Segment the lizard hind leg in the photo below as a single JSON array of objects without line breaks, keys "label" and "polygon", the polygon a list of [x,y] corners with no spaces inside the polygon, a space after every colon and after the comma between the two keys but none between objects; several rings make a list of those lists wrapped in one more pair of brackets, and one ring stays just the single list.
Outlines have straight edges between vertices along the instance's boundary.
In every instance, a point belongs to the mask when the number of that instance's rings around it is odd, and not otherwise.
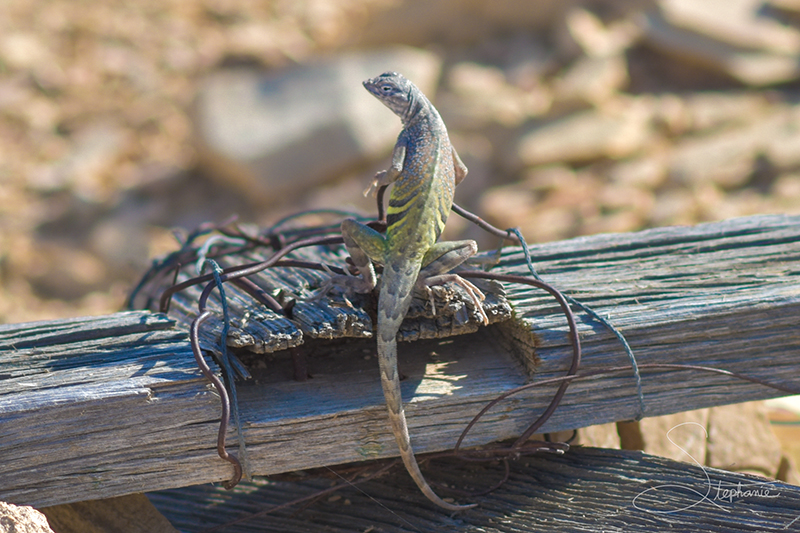
[{"label": "lizard hind leg", "polygon": [[477,252],[477,244],[471,240],[449,241],[437,243],[428,251],[423,260],[423,267],[418,277],[417,286],[431,294],[429,287],[450,282],[455,283],[465,291],[472,302],[476,311],[485,325],[489,325],[489,320],[484,310],[481,302],[486,298],[483,292],[473,284],[467,280],[450,271],[465,262]]}]

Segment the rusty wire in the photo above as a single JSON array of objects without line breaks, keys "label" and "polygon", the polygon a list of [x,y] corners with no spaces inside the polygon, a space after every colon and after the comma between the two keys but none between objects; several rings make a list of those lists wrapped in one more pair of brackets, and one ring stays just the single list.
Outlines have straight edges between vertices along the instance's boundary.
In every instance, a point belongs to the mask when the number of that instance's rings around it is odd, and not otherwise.
[{"label": "rusty wire", "polygon": [[[500,481],[489,487],[478,492],[468,492],[459,490],[453,487],[446,487],[451,491],[465,496],[476,497],[487,494],[499,488],[508,480],[510,473],[510,459],[543,452],[564,453],[570,449],[567,443],[531,442],[524,446],[514,444],[510,446],[502,444],[484,446],[480,449],[468,450],[460,450],[461,444],[469,432],[487,412],[504,400],[522,392],[538,387],[555,384],[560,384],[622,373],[630,372],[630,366],[619,366],[605,369],[550,378],[529,383],[508,391],[499,396],[486,405],[470,422],[464,429],[452,451],[426,454],[417,457],[423,462],[435,459],[456,458],[462,460],[492,461],[501,460],[505,471]],[[374,479],[386,473],[400,462],[397,458],[374,470],[372,464],[365,465],[352,476],[353,481],[346,480],[334,486],[282,504],[272,506],[255,513],[244,516],[230,522],[205,529],[200,533],[210,533],[218,531],[228,526],[241,523],[252,518],[262,517],[292,506],[317,499],[330,493]],[[774,384],[761,379],[728,370],[698,365],[661,363],[646,363],[639,365],[640,371],[647,372],[653,370],[688,370],[718,374],[760,385],[790,394],[800,394],[800,389]],[[355,480],[359,473],[365,475],[361,479]]]},{"label": "rusty wire", "polygon": [[[580,342],[574,317],[569,304],[575,304],[588,311],[584,305],[565,295],[544,281],[531,269],[532,276],[503,275],[482,271],[460,271],[459,275],[466,278],[492,279],[503,282],[524,284],[545,290],[556,299],[567,320],[573,356],[570,367],[564,376],[532,382],[502,394],[487,404],[464,429],[451,452],[425,455],[426,458],[456,457],[462,460],[500,460],[504,462],[506,474],[499,483],[473,496],[487,493],[501,486],[508,477],[508,459],[543,451],[563,453],[570,448],[567,443],[527,442],[546,422],[557,408],[570,384],[578,380],[635,370],[641,415],[643,405],[639,372],[658,369],[691,370],[717,373],[795,394],[800,391],[772,384],[762,380],[722,369],[693,365],[671,364],[637,364],[623,336],[606,320],[592,311],[592,315],[612,330],[625,347],[633,366],[623,366],[578,374],[581,358]],[[197,238],[214,230],[231,239],[238,239],[242,244],[223,243],[213,254],[218,258],[238,252],[260,248],[270,248],[275,252],[264,261],[222,268],[218,275],[206,274],[172,285],[161,294],[159,308],[166,313],[172,295],[191,286],[206,283],[198,302],[198,315],[191,324],[190,335],[192,350],[199,367],[215,388],[223,405],[217,442],[218,455],[233,465],[234,475],[222,485],[228,490],[236,485],[242,476],[242,467],[237,457],[228,453],[225,447],[225,438],[231,414],[231,400],[225,386],[205,362],[199,340],[200,327],[214,314],[207,307],[208,296],[220,284],[230,281],[267,308],[284,315],[290,314],[290,306],[282,306],[247,277],[268,268],[279,267],[304,268],[345,273],[341,268],[285,258],[291,252],[307,246],[342,244],[342,238],[336,232],[336,226],[321,226],[279,231],[280,226],[305,214],[301,213],[278,222],[264,235],[251,235],[230,221],[224,227],[202,226],[188,236],[180,250],[152,268],[136,291],[160,271],[175,269],[188,262],[194,252],[192,245]],[[478,450],[462,450],[461,446],[467,435],[485,414],[504,399],[532,388],[551,384],[559,386],[547,408],[522,434],[512,445],[488,446]],[[453,211],[500,238],[524,245],[524,240],[517,230],[501,230],[492,226],[475,215],[454,204]],[[290,506],[353,484],[349,481],[313,495],[239,519],[236,523]],[[378,192],[378,219],[367,224],[379,231],[385,230],[385,211],[383,207],[384,186]],[[369,475],[369,480],[382,474],[396,463],[391,463]],[[525,254],[530,267],[530,256]],[[229,385],[234,387],[232,378]]]},{"label": "rusty wire", "polygon": [[[304,237],[310,233],[318,236],[297,239],[292,241],[286,238],[280,238],[271,232],[269,237],[246,235],[239,227],[222,231],[227,237],[240,239],[246,243],[246,247],[257,246],[280,247],[266,260],[238,266],[227,267],[216,273],[201,275],[172,285],[161,293],[158,309],[167,313],[172,295],[191,286],[206,283],[198,301],[198,316],[193,320],[190,334],[193,353],[204,375],[209,378],[218,393],[223,406],[218,435],[218,456],[234,465],[234,476],[223,485],[227,488],[232,488],[241,480],[242,468],[238,458],[225,451],[225,439],[232,411],[237,419],[238,413],[236,403],[231,404],[231,395],[235,396],[233,380],[228,380],[228,391],[219,379],[211,379],[211,370],[204,362],[198,338],[200,326],[212,316],[213,312],[207,309],[208,298],[213,290],[228,281],[232,282],[257,301],[274,311],[287,315],[287,309],[283,307],[273,298],[246,277],[272,267],[309,268],[344,273],[341,269],[311,262],[281,259],[293,251],[308,246],[342,244],[342,238],[337,235],[326,235],[331,229],[305,231],[299,234]],[[566,300],[557,289],[540,280],[534,280],[523,276],[499,275],[478,271],[462,272],[463,277],[471,277],[521,283],[544,289],[556,298],[568,320],[573,356],[568,375],[574,374],[580,366],[580,346],[575,319]],[[570,382],[564,382],[559,387],[548,409],[532,427],[539,428],[556,409]],[[384,209],[379,208],[379,219],[369,224],[379,230],[383,228]],[[381,207],[384,187],[378,191],[378,202]],[[529,429],[520,440],[519,445],[533,432]],[[183,246],[181,253],[185,260],[187,246]],[[173,261],[169,268],[174,268],[181,262]],[[191,235],[195,238],[203,233],[196,231]],[[209,228],[205,226],[202,231],[207,233]]]}]

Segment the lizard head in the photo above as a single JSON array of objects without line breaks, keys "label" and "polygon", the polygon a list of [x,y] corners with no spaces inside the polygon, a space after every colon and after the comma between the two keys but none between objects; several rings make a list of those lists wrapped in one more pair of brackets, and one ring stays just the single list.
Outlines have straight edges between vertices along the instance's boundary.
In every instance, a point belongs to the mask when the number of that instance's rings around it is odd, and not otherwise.
[{"label": "lizard head", "polygon": [[412,97],[415,87],[412,83],[401,74],[394,72],[386,72],[378,76],[364,81],[363,84],[366,89],[391,110],[402,119],[405,119],[412,101]]}]

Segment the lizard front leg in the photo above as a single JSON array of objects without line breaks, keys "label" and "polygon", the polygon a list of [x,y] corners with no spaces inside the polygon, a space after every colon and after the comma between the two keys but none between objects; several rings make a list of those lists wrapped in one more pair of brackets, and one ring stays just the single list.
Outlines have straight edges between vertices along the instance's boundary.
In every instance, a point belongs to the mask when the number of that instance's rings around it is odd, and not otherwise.
[{"label": "lizard front leg", "polygon": [[341,225],[341,232],[345,245],[361,277],[349,275],[332,275],[312,298],[312,300],[318,300],[327,295],[334,286],[344,287],[346,291],[352,291],[362,294],[371,292],[375,287],[377,283],[373,262],[382,262],[385,254],[385,237],[380,233],[367,226],[352,219],[345,219]]},{"label": "lizard front leg", "polygon": [[387,170],[379,171],[375,176],[369,187],[362,193],[366,197],[371,193],[376,194],[379,189],[396,181],[402,173],[406,155],[406,146],[399,141],[395,147],[394,147],[391,166]]},{"label": "lizard front leg", "polygon": [[436,243],[425,255],[423,259],[423,266],[418,277],[417,287],[428,292],[432,300],[432,295],[429,288],[434,285],[441,285],[448,282],[454,282],[465,290],[485,325],[488,325],[489,321],[481,303],[485,298],[484,294],[472,283],[451,271],[477,253],[477,245],[475,241],[469,240],[449,241]]},{"label": "lizard front leg", "polygon": [[370,292],[376,286],[377,282],[373,262],[382,262],[385,255],[386,244],[384,235],[373,229],[352,219],[345,219],[341,225],[341,232],[345,246],[361,276],[354,279],[361,280],[353,286],[357,292],[362,293]]}]

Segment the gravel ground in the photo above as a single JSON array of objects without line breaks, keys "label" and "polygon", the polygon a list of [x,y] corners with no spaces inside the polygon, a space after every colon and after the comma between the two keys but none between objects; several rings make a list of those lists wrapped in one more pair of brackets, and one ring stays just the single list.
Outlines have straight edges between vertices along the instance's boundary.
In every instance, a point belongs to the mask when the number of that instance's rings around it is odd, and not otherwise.
[{"label": "gravel ground", "polygon": [[[501,13],[485,19],[483,33],[458,34],[458,18],[437,33],[420,26],[386,25],[387,16],[400,20],[415,8],[382,0],[358,2],[139,1],[77,2],[56,0],[4,1],[0,14],[0,322],[14,322],[110,312],[120,307],[128,290],[153,256],[175,247],[170,230],[239,213],[242,219],[264,223],[292,209],[342,202],[369,181],[368,172],[342,177],[339,182],[299,196],[294,202],[264,211],[205,177],[195,161],[190,110],[200,77],[221,65],[255,64],[272,70],[352,47],[376,47],[375,34],[392,27],[394,40],[422,46],[439,53],[445,65],[436,101],[472,171],[461,201],[503,227],[520,225],[532,242],[610,231],[629,231],[652,226],[693,223],[756,213],[797,212],[800,205],[800,158],[794,155],[796,84],[792,81],[766,89],[748,85],[717,69],[696,66],[691,58],[660,53],[643,38],[640,1],[613,5],[590,1],[591,10],[578,6],[550,18],[540,31],[511,26]],[[476,233],[457,221],[450,232]],[[434,4],[443,10],[455,2]]]},{"label": "gravel ground", "polygon": [[[0,324],[115,312],[154,256],[176,249],[173,228],[191,228],[206,220],[220,221],[237,212],[241,220],[265,224],[288,212],[311,207],[369,207],[358,199],[371,174],[389,160],[363,162],[360,169],[291,196],[293,200],[265,208],[211,177],[212,170],[199,165],[191,111],[202,77],[218,68],[237,65],[274,71],[347,50],[375,50],[390,42],[411,45],[436,53],[444,64],[435,101],[471,174],[456,198],[500,227],[520,226],[530,243],[605,232],[627,232],[655,226],[696,223],[762,213],[800,213],[800,4],[791,0],[730,0],[729,13],[713,12],[716,3],[675,0],[540,0],[534,13],[526,0],[504,0],[480,5],[463,0],[434,0],[425,3],[397,0],[310,0],[304,1],[184,0],[5,0],[0,3]],[[453,216],[447,236],[466,235],[485,247],[497,244]]]}]

